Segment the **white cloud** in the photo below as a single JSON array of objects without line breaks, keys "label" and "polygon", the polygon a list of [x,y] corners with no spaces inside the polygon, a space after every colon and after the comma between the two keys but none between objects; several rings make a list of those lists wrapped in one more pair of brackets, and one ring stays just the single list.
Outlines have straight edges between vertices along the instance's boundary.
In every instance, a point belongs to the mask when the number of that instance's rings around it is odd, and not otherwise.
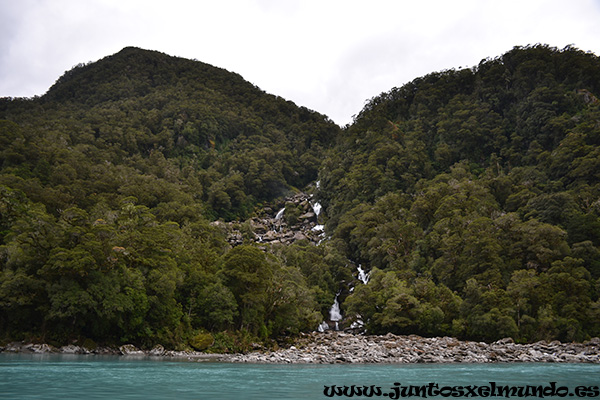
[{"label": "white cloud", "polygon": [[0,0],[0,96],[30,96],[43,94],[64,71],[81,62],[94,61],[131,45],[203,61],[238,73],[264,90],[326,114],[340,124],[349,123],[352,115],[358,113],[367,99],[427,73],[455,67],[476,65],[482,58],[499,56],[516,45],[543,43],[558,47],[571,45],[600,54],[596,25],[600,17],[600,4],[594,0],[575,0],[566,4],[560,0],[496,1],[487,0],[423,1],[373,0],[367,2],[355,0],[225,0],[221,1],[63,0]]}]

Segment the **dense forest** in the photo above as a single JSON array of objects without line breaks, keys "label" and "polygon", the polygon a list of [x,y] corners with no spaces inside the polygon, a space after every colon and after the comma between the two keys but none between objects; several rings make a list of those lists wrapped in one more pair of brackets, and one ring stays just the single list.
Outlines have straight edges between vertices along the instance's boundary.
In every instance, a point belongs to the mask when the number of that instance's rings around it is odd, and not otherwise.
[{"label": "dense forest", "polygon": [[[368,333],[439,335],[490,341],[509,336],[520,342],[546,340],[580,341],[600,334],[600,104],[600,58],[571,47],[560,49],[538,45],[516,48],[471,68],[436,72],[372,98],[349,126],[340,128],[323,115],[262,91],[236,74],[199,62],[133,48],[66,72],[43,96],[30,99],[0,98],[0,341],[30,340],[61,344],[75,341],[113,345],[131,343],[148,348],[158,343],[173,348],[239,352],[260,341],[267,342],[317,328],[336,299],[343,313],[342,328],[360,319]],[[250,240],[232,247],[219,220],[252,229],[245,221],[290,194],[309,189],[322,205],[327,238],[318,244],[300,241],[291,245],[259,246]],[[368,284],[357,278],[358,266],[369,273]]]}]

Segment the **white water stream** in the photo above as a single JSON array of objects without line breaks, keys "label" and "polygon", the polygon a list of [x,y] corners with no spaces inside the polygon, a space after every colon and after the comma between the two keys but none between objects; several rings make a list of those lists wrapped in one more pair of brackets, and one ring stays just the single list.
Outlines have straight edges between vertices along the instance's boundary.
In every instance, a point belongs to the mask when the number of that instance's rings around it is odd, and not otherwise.
[{"label": "white water stream", "polygon": [[363,270],[361,265],[359,264],[357,268],[358,272],[358,278],[363,284],[367,284],[369,280],[370,276],[370,273],[367,273]]}]

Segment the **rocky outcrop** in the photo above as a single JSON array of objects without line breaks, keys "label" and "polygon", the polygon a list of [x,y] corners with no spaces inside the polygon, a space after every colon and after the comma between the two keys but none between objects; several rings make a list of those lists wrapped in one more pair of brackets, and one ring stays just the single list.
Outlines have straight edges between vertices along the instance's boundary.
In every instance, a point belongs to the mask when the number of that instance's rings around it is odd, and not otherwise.
[{"label": "rocky outcrop", "polygon": [[219,227],[226,232],[228,242],[233,246],[249,243],[269,245],[281,244],[288,245],[301,240],[305,240],[317,245],[324,237],[324,227],[320,223],[320,205],[312,199],[311,195],[302,192],[286,198],[272,207],[266,207],[262,210],[261,214],[243,222],[229,222],[215,221],[211,225]]},{"label": "rocky outcrop", "polygon": [[320,364],[343,363],[480,363],[503,362],[559,362],[600,363],[600,339],[596,338],[584,343],[539,342],[531,344],[516,344],[510,339],[505,339],[489,344],[481,342],[463,341],[448,337],[425,338],[414,335],[406,336],[398,336],[391,334],[383,336],[366,336],[337,332],[307,334],[291,347],[274,352],[258,352],[234,356],[230,360],[234,362],[269,363],[311,363]]}]

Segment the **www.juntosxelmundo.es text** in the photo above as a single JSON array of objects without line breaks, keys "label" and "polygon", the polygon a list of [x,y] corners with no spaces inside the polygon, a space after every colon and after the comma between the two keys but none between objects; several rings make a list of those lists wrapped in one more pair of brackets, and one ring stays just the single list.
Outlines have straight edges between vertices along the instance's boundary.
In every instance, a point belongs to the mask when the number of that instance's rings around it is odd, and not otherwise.
[{"label": "www.juntosxelmundo.es text", "polygon": [[442,386],[433,382],[423,385],[403,385],[396,381],[391,388],[384,388],[374,385],[324,386],[323,394],[328,397],[353,397],[357,396],[370,397],[382,397],[393,399],[416,397],[422,398],[437,397],[474,397],[480,397],[485,398],[490,397],[515,398],[536,397],[540,398],[551,397],[565,397],[594,398],[600,396],[600,386],[576,386],[572,390],[566,386],[557,386],[557,382],[550,382],[546,385],[499,385],[495,382],[490,382],[486,385],[472,385]]}]

